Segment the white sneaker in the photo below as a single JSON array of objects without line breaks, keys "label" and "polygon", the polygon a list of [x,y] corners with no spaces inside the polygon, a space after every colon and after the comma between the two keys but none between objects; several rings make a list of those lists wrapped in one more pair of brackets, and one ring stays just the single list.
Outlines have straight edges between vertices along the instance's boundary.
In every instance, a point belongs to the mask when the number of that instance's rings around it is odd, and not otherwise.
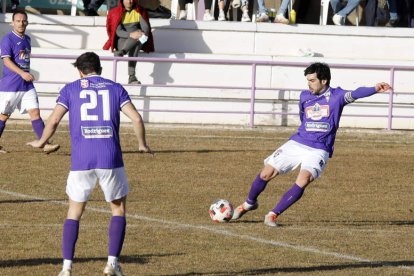
[{"label": "white sneaker", "polygon": [[269,16],[265,13],[261,13],[260,15],[256,20],[256,22],[269,22]]},{"label": "white sneaker", "polygon": [[286,18],[285,18],[283,14],[277,14],[274,20],[274,23],[289,24],[289,20]]},{"label": "white sneaker", "polygon": [[103,272],[105,274],[103,275],[112,276],[125,276],[125,275],[122,270],[119,264],[114,268],[111,264],[106,264],[106,265]]},{"label": "white sneaker", "polygon": [[204,21],[214,21],[215,19],[209,12],[208,13],[204,13],[203,20]]},{"label": "white sneaker", "polygon": [[7,153],[7,152],[1,145],[0,148],[0,153]]},{"label": "white sneaker", "polygon": [[275,212],[270,212],[265,216],[264,223],[267,225],[271,227],[277,227],[277,223],[276,222],[277,218],[277,214],[273,213]]},{"label": "white sneaker", "polygon": [[256,210],[258,207],[258,202],[257,202],[253,205],[249,204],[246,202],[244,202],[235,209],[234,210],[232,218],[232,220],[236,220],[240,218],[246,213],[249,211]]},{"label": "white sneaker", "polygon": [[179,16],[179,20],[186,20],[187,18],[187,12],[185,10],[181,10]]},{"label": "white sneaker", "polygon": [[345,17],[338,15],[340,14],[335,14],[332,18],[333,23],[336,25],[340,26],[345,25]]},{"label": "white sneaker", "polygon": [[62,269],[62,270],[59,274],[58,276],[71,276],[71,269]]},{"label": "white sneaker", "polygon": [[219,12],[218,21],[226,21],[226,17],[224,11],[225,10],[220,10]]},{"label": "white sneaker", "polygon": [[251,22],[251,19],[250,18],[247,10],[246,9],[243,13],[241,20],[241,22]]}]

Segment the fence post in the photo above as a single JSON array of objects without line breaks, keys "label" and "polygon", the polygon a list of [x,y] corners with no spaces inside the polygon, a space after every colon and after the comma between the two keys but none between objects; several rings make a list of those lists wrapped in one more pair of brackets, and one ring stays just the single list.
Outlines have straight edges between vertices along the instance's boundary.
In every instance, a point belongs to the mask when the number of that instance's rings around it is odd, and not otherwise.
[{"label": "fence post", "polygon": [[117,58],[115,58],[111,61],[113,62],[112,69],[112,79],[115,83],[116,82],[117,70],[117,65],[118,61]]},{"label": "fence post", "polygon": [[394,88],[394,84],[395,68],[393,67],[391,67],[390,72],[390,84],[393,89],[389,92],[389,96],[388,115],[388,130],[392,130],[393,111],[393,104]]},{"label": "fence post", "polygon": [[253,63],[252,66],[252,81],[251,90],[250,109],[250,122],[249,124],[253,129],[254,125],[255,107],[255,101],[256,83],[256,63]]}]

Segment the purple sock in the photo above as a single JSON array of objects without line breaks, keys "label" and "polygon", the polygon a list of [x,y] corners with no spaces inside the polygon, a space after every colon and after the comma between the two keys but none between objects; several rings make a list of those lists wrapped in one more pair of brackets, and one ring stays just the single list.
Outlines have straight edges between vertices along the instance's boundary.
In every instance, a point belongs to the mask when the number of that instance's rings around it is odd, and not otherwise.
[{"label": "purple sock", "polygon": [[37,136],[38,139],[42,138],[41,137],[45,126],[43,121],[40,117],[39,119],[34,120],[30,123],[32,123],[32,127]]},{"label": "purple sock", "polygon": [[125,236],[126,225],[126,221],[125,217],[121,216],[112,216],[109,227],[109,248],[108,255],[110,256],[119,257],[121,252]]},{"label": "purple sock", "polygon": [[272,211],[277,214],[281,214],[293,204],[301,198],[303,194],[304,190],[304,189],[299,186],[295,183],[282,197],[276,206]]},{"label": "purple sock", "polygon": [[269,182],[262,179],[261,180],[260,174],[259,174],[252,183],[251,186],[246,202],[250,204],[255,204],[257,201],[257,199],[261,192],[263,192],[267,184]]},{"label": "purple sock", "polygon": [[6,121],[4,121],[0,120],[0,138],[2,134],[6,125]]},{"label": "purple sock", "polygon": [[78,238],[79,228],[79,221],[70,219],[66,219],[64,223],[63,231],[62,246],[62,251],[63,259],[69,260],[73,260],[75,249],[76,242]]}]

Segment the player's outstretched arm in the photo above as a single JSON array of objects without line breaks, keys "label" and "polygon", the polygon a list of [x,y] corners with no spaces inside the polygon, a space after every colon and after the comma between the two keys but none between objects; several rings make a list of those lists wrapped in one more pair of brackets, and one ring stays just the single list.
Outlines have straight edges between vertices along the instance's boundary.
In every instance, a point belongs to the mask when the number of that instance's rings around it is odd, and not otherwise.
[{"label": "player's outstretched arm", "polygon": [[379,82],[381,83],[377,83],[375,87],[376,92],[379,93],[388,92],[392,90],[392,88],[389,84],[384,82]]},{"label": "player's outstretched arm", "polygon": [[61,105],[57,104],[54,109],[52,113],[49,117],[46,125],[43,132],[42,136],[39,140],[31,141],[33,142],[28,142],[27,145],[37,148],[43,148],[45,145],[53,135],[55,132],[61,120],[67,111],[67,109]]},{"label": "player's outstretched arm", "polygon": [[145,127],[141,116],[134,106],[131,102],[129,102],[122,107],[122,111],[132,122],[134,131],[138,141],[139,145],[138,151],[142,152],[149,153],[154,156],[153,152],[147,144],[146,139],[145,131]]}]

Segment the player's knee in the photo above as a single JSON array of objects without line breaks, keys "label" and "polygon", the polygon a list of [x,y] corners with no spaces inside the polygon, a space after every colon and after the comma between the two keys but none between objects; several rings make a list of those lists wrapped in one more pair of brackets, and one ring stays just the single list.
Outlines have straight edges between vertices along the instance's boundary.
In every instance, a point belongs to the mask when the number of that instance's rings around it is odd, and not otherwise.
[{"label": "player's knee", "polygon": [[28,113],[32,121],[35,120],[40,119],[40,110],[37,108],[32,109],[28,110]]},{"label": "player's knee", "polygon": [[271,180],[275,177],[277,176],[278,172],[277,170],[271,167],[266,166],[261,172],[260,174],[260,178],[266,181],[270,181]]},{"label": "player's knee", "polygon": [[10,115],[5,114],[1,114],[0,112],[0,120],[3,121],[7,121],[9,119]]}]

